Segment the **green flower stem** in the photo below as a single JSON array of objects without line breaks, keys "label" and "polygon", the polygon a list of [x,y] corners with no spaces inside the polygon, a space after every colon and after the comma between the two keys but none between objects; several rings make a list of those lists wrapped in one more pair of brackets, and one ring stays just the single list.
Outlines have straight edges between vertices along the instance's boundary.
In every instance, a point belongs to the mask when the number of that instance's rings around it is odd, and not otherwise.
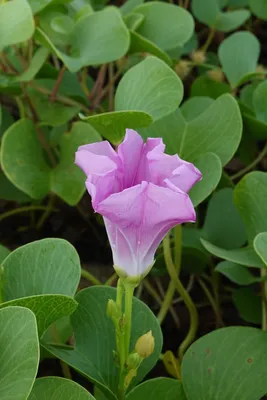
[{"label": "green flower stem", "polygon": [[125,344],[126,360],[130,352],[130,340],[131,336],[132,316],[132,306],[134,290],[136,286],[132,284],[125,284],[125,318],[126,322],[125,337]]},{"label": "green flower stem", "polygon": [[163,245],[164,255],[166,266],[170,277],[175,286],[177,291],[180,295],[184,302],[187,307],[190,314],[190,327],[187,335],[181,344],[178,353],[180,360],[182,359],[185,352],[189,345],[194,341],[196,334],[198,326],[198,315],[196,307],[188,293],[177,275],[176,269],[172,259],[169,234],[168,234],[163,241]]},{"label": "green flower stem", "polygon": [[211,293],[209,289],[203,280],[199,278],[198,281],[198,282],[206,296],[210,303],[213,309],[214,313],[216,317],[216,326],[224,326],[224,324],[221,316],[220,311],[217,306],[217,304]]},{"label": "green flower stem", "polygon": [[101,281],[99,280],[93,275],[88,271],[82,268],[81,269],[81,276],[90,282],[94,285],[102,285]]},{"label": "green flower stem", "polygon": [[122,303],[124,291],[124,288],[120,278],[117,283],[117,290],[116,303],[118,307],[121,311],[121,318],[118,322],[118,324],[116,328],[116,333],[117,351],[119,356],[120,364],[120,373],[118,391],[119,389],[119,400],[123,400],[125,397],[124,383],[125,375],[124,373],[126,357],[125,356],[124,326],[124,318],[122,308]]},{"label": "green flower stem", "polygon": [[[165,296],[160,310],[157,317],[161,325],[163,322],[171,306],[176,289],[176,287],[175,283],[171,280],[170,282]],[[181,225],[177,225],[174,229],[175,256],[174,258],[175,262],[176,273],[179,277],[181,266],[182,242],[182,229]]]}]

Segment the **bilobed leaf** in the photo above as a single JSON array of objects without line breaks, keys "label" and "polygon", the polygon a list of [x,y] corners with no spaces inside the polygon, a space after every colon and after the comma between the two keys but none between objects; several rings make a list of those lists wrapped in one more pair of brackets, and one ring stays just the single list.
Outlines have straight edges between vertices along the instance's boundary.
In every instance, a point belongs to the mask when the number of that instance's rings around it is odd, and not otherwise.
[{"label": "bilobed leaf", "polygon": [[242,287],[235,290],[232,294],[233,302],[238,311],[241,318],[250,323],[256,324],[260,324],[262,320],[262,301],[260,295],[255,292],[252,287]]},{"label": "bilobed leaf", "polygon": [[[71,320],[74,331],[75,341],[75,350],[62,349],[58,347],[44,344],[45,348],[58,357],[63,360],[86,376],[98,386],[108,399],[115,400],[118,386],[119,371],[114,362],[112,351],[116,349],[115,332],[112,322],[106,315],[106,308],[108,299],[115,299],[116,294],[116,290],[109,287],[97,286],[86,289],[78,293],[75,298],[79,305],[77,309],[71,317]],[[160,354],[162,345],[162,337],[159,323],[154,315],[145,304],[134,298],[133,305],[133,313],[131,343],[131,350],[133,349],[136,341],[141,335],[151,330],[155,339],[155,348],[153,354],[142,362],[137,375],[133,383],[135,385],[140,382],[149,371],[156,363]]]},{"label": "bilobed leaf", "polygon": [[146,59],[130,69],[122,78],[118,86],[115,97],[115,111],[121,111],[132,110],[145,112],[151,116],[155,121],[173,112],[179,105],[183,96],[183,86],[180,80],[173,70],[172,70],[162,61],[150,55]]},{"label": "bilobed leaf", "polygon": [[166,400],[164,399],[173,400],[186,400],[182,385],[179,381],[169,378],[156,378],[144,382],[136,387],[127,395],[126,400],[138,400],[142,399],[151,400]]},{"label": "bilobed leaf", "polygon": [[92,126],[83,122],[77,122],[73,124],[70,132],[62,135],[60,142],[60,160],[58,165],[52,170],[51,189],[53,191],[60,197],[70,205],[74,205],[78,203],[85,191],[85,175],[74,163],[75,153],[80,145],[101,141],[100,135],[96,132]]},{"label": "bilobed leaf", "polygon": [[234,30],[245,23],[245,21],[250,17],[250,13],[248,10],[242,9],[244,10],[235,10],[227,12],[221,12],[217,21],[215,27],[217,30],[225,32],[229,32]]},{"label": "bilobed leaf", "polygon": [[142,23],[144,19],[144,17],[142,14],[136,13],[131,13],[125,17],[124,18],[125,23],[129,30],[135,31]]},{"label": "bilobed leaf", "polygon": [[70,296],[75,294],[80,278],[80,266],[79,257],[74,247],[69,243],[62,239],[53,239],[49,238],[33,242],[20,247],[11,253],[3,262],[5,287],[4,285],[4,297],[6,301],[24,297],[45,294],[60,294]]},{"label": "bilobed leaf", "polygon": [[199,0],[192,0],[192,11],[197,20],[212,27],[216,25],[216,20],[220,12],[220,9],[217,0],[206,0],[203,4],[203,1]]},{"label": "bilobed leaf", "polygon": [[253,92],[252,98],[253,106],[254,109],[256,114],[256,118],[261,121],[267,124],[267,81],[264,81],[257,85],[257,86]]},{"label": "bilobed leaf", "polygon": [[190,92],[191,97],[198,96],[206,96],[211,98],[216,99],[225,93],[230,93],[231,91],[230,86],[228,85],[224,82],[218,82],[209,78],[208,76],[202,75],[194,80],[191,87]]},{"label": "bilobed leaf", "polygon": [[40,378],[35,381],[33,388],[27,400],[93,400],[95,399],[86,389],[79,385],[75,382],[68,379],[56,377],[43,377],[45,378]]},{"label": "bilobed leaf", "polygon": [[146,38],[145,38],[138,33],[133,31],[130,31],[131,37],[131,42],[129,50],[129,53],[139,53],[146,52],[157,57],[169,65],[172,63],[170,58],[167,53],[166,53],[162,50],[155,44]]},{"label": "bilobed leaf", "polygon": [[194,119],[203,113],[214,101],[212,98],[204,96],[195,96],[197,97],[192,97],[183,103],[181,107],[181,111],[183,116],[187,122],[188,122]]},{"label": "bilobed leaf", "polygon": [[221,177],[222,169],[221,161],[217,155],[213,153],[203,153],[198,156],[194,161],[194,165],[201,171],[202,175],[202,180],[196,183],[190,191],[189,194],[194,206],[195,207],[208,197],[215,189],[219,182]]},{"label": "bilobed leaf", "polygon": [[11,0],[13,1],[3,2],[0,5],[0,52],[7,46],[13,45],[30,39],[34,32],[34,22],[32,12],[27,0]]},{"label": "bilobed leaf", "polygon": [[30,309],[35,315],[37,323],[39,336],[41,337],[51,324],[64,316],[67,316],[73,313],[77,307],[76,301],[72,298],[67,296],[59,295],[53,295],[49,294],[47,295],[42,295],[26,297],[21,298],[5,302],[0,305],[0,309],[3,308],[13,306],[11,307],[17,306],[24,307]]},{"label": "bilobed leaf", "polygon": [[0,396],[1,400],[25,400],[28,396],[32,388],[38,370],[39,354],[39,346],[36,321],[34,314],[28,309],[20,307],[9,307],[0,310],[0,346],[1,350],[0,357]]},{"label": "bilobed leaf", "polygon": [[260,45],[258,40],[252,33],[245,31],[241,31],[233,34],[224,40],[220,46],[218,54],[224,72],[232,87],[236,87],[240,84],[252,74],[255,73],[260,53]]},{"label": "bilobed leaf", "polygon": [[37,27],[37,34],[42,43],[55,52],[58,56],[71,72],[76,72],[84,66],[91,65],[97,65],[107,63],[121,58],[128,50],[130,42],[130,36],[126,26],[118,10],[114,7],[108,7],[102,11],[95,12],[77,20],[70,38],[71,54],[68,55],[59,50],[45,31]]},{"label": "bilobed leaf", "polygon": [[247,238],[244,224],[233,201],[233,189],[229,188],[225,188],[216,192],[211,198],[208,205],[204,226],[203,228],[206,239],[216,245],[225,249],[232,249],[240,247],[246,242]]},{"label": "bilobed leaf", "polygon": [[117,145],[121,142],[125,134],[125,131],[127,128],[138,129],[141,127],[148,126],[152,123],[152,119],[150,115],[144,112],[140,111],[116,111],[118,112],[113,112],[98,114],[91,116],[86,117],[80,114],[81,119],[91,125],[100,135],[109,140],[112,144]]},{"label": "bilobed leaf", "polygon": [[267,204],[266,200],[267,192],[267,173],[258,171],[250,173],[243,177],[239,183],[236,186],[234,193],[234,200],[237,208],[245,224],[249,241],[251,243],[257,234],[263,232],[267,232]]},{"label": "bilobed leaf", "polygon": [[[199,339],[189,347],[182,361],[182,380],[186,396],[188,400],[228,400],[232,399],[253,400],[259,400],[267,391],[267,383],[264,377],[265,373],[264,369],[267,355],[267,333],[255,328],[245,327],[227,327],[212,332]],[[194,379],[197,375],[200,379]]]},{"label": "bilobed leaf", "polygon": [[261,232],[255,237],[253,242],[253,246],[255,250],[258,255],[262,260],[266,267],[267,267],[267,232]]},{"label": "bilobed leaf", "polygon": [[229,261],[223,261],[216,265],[215,270],[225,276],[230,280],[235,283],[241,285],[249,285],[260,281],[262,279],[261,278],[254,276],[249,270],[249,269],[243,266],[233,262]]},{"label": "bilobed leaf", "polygon": [[137,7],[134,11],[143,15],[144,17],[144,21],[137,30],[139,34],[150,40],[163,50],[168,50],[178,46],[183,46],[191,37],[194,31],[194,21],[190,13],[183,8],[172,4],[155,1],[145,3]]},{"label": "bilobed leaf", "polygon": [[14,201],[20,203],[24,203],[29,202],[31,201],[30,197],[21,191],[15,186],[10,181],[4,174],[3,172],[0,172],[0,199],[3,199],[9,201]]},{"label": "bilobed leaf", "polygon": [[43,156],[43,153],[41,145],[38,139],[38,134],[35,129],[33,122],[23,118],[11,126],[5,133],[2,140],[1,153],[1,159],[3,171],[10,181],[19,189],[34,199],[41,199],[49,192],[50,180],[50,170]]},{"label": "bilobed leaf", "polygon": [[257,254],[252,247],[241,248],[228,250],[218,247],[207,241],[201,238],[201,242],[207,251],[208,251],[215,256],[238,264],[250,267],[260,268],[264,267],[264,265],[260,258]]}]

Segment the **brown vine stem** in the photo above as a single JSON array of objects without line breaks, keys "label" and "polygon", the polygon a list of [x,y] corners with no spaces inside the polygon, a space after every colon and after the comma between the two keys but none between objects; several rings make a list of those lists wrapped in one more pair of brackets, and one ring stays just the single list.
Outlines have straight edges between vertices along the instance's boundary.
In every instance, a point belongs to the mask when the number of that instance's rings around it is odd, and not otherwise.
[{"label": "brown vine stem", "polygon": [[50,102],[55,102],[56,100],[58,91],[66,70],[66,66],[64,64],[63,66],[59,72],[58,76],[49,98]]},{"label": "brown vine stem", "polygon": [[202,47],[201,50],[204,52],[206,52],[211,44],[213,40],[216,30],[213,28],[211,28],[207,37],[206,41]]}]

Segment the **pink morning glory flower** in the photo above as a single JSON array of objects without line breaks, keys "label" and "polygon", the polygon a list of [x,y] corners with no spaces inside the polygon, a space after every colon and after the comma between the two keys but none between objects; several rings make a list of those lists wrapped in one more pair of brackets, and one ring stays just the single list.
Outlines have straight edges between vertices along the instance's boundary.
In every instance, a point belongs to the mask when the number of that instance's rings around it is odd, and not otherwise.
[{"label": "pink morning glory flower", "polygon": [[199,170],[192,164],[181,159],[176,155],[168,155],[164,153],[165,147],[161,138],[148,138],[145,144],[139,134],[133,130],[127,128],[125,139],[118,147],[117,153],[107,141],[80,146],[76,154],[75,163],[83,170],[87,177],[86,186],[91,197],[94,210],[103,216],[113,255],[114,267],[121,277],[140,277],[147,274],[154,262],[154,256],[157,248],[168,231],[176,225],[186,222],[195,222],[196,216],[193,205],[187,193],[196,182],[200,180],[202,176]]}]

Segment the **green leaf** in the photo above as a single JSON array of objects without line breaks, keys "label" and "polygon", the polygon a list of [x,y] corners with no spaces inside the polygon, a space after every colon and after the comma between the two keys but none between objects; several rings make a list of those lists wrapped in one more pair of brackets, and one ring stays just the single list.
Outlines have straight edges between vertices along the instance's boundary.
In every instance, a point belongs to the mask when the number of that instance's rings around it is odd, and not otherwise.
[{"label": "green leaf", "polygon": [[249,5],[252,12],[255,15],[262,20],[267,20],[267,4],[265,0],[248,0]]},{"label": "green leaf", "polygon": [[123,18],[129,30],[135,31],[142,23],[144,19],[144,17],[142,14],[136,13],[132,13]]},{"label": "green leaf", "polygon": [[70,56],[60,51],[46,33],[41,29],[37,27],[37,38],[58,56],[71,72],[76,72],[84,66],[102,64],[114,61],[122,57],[128,50],[130,43],[130,36],[127,28],[118,10],[114,7],[108,7],[101,11],[95,12],[79,19],[76,23],[70,38],[71,51]]},{"label": "green leaf", "polygon": [[261,268],[265,266],[252,247],[241,248],[230,250],[224,249],[214,245],[211,243],[201,238],[201,242],[207,251],[208,251],[215,256],[235,263],[250,267]]},{"label": "green leaf", "polygon": [[215,270],[225,276],[230,280],[235,283],[239,285],[249,285],[260,281],[262,279],[255,276],[245,267],[241,265],[228,261],[222,261],[216,266]]},{"label": "green leaf", "polygon": [[223,41],[219,48],[218,55],[224,72],[232,87],[234,88],[238,86],[252,74],[256,72],[257,65],[260,53],[260,45],[258,39],[250,32],[241,31],[233,34]]},{"label": "green leaf", "polygon": [[2,140],[1,153],[1,159],[3,171],[10,181],[19,189],[34,199],[41,199],[49,192],[50,180],[50,170],[44,159],[42,150],[34,125],[30,120],[22,119],[11,126],[5,133]]},{"label": "green leaf", "polygon": [[[112,351],[116,349],[115,332],[112,322],[106,315],[106,308],[108,299],[115,299],[116,294],[116,290],[110,287],[99,286],[87,288],[78,293],[75,298],[79,304],[77,309],[71,317],[72,324],[74,332],[76,346],[74,350],[65,350],[55,346],[45,345],[45,348],[55,355],[63,360],[86,376],[98,386],[108,399],[115,399],[115,393],[117,392],[119,372],[114,362],[113,358]],[[155,339],[155,350],[151,356],[145,359],[138,370],[138,374],[134,381],[135,385],[141,381],[158,360],[161,351],[162,343],[162,337],[159,324],[155,316],[145,304],[134,298],[133,307],[132,335],[131,340],[131,348],[132,350],[137,339],[143,334],[151,330]]]},{"label": "green leaf", "polygon": [[156,378],[147,381],[136,387],[127,395],[126,400],[138,400],[142,399],[151,400],[157,399],[158,400],[186,400],[182,385],[179,381],[169,378]]},{"label": "green leaf", "polygon": [[212,98],[203,96],[197,96],[189,99],[182,104],[181,109],[182,114],[186,121],[188,122],[194,119],[203,113],[214,101]]},{"label": "green leaf", "polygon": [[31,38],[34,32],[34,22],[33,17],[30,6],[26,0],[14,0],[7,2],[0,4],[0,52],[7,46],[8,46],[26,41]]},{"label": "green leaf", "polygon": [[260,324],[262,320],[262,301],[260,295],[257,295],[254,290],[250,287],[245,287],[241,288],[235,289],[232,295],[234,305],[235,305],[241,318],[250,323],[256,324]]},{"label": "green leaf", "polygon": [[254,248],[259,257],[260,257],[265,265],[266,267],[267,265],[267,232],[263,232],[261,233],[260,233],[254,238],[253,245]]},{"label": "green leaf", "polygon": [[19,203],[31,202],[30,201],[30,197],[29,197],[21,191],[9,181],[7,177],[1,172],[0,173],[0,199],[6,200],[9,201],[15,201]]},{"label": "green leaf", "polygon": [[136,32],[132,31],[130,31],[131,37],[131,42],[130,46],[129,51],[130,54],[135,53],[142,53],[144,52],[149,53],[159,58],[167,64],[171,66],[172,62],[168,54],[163,51],[157,46],[153,43]]},{"label": "green leaf", "polygon": [[1,116],[0,121],[0,139],[6,130],[14,123],[14,119],[10,112],[5,108],[4,107],[0,107],[0,112]]},{"label": "green leaf", "polygon": [[190,95],[191,97],[198,96],[206,96],[211,98],[216,99],[220,96],[225,93],[230,93],[231,91],[230,86],[223,82],[218,82],[211,79],[207,76],[203,75],[195,79],[191,87],[190,91]]},{"label": "green leaf", "polygon": [[10,254],[10,250],[5,247],[4,246],[0,244],[0,265],[3,262],[6,257]]},{"label": "green leaf", "polygon": [[0,310],[0,346],[1,350],[0,361],[0,396],[1,400],[25,400],[28,396],[32,388],[38,370],[39,354],[39,346],[35,316],[30,310],[20,307],[10,307]]},{"label": "green leaf", "polygon": [[253,93],[252,102],[253,100],[253,107],[255,111],[257,119],[267,124],[267,99],[266,101],[267,95],[267,81],[263,81],[256,87]]},{"label": "green leaf", "polygon": [[169,50],[177,46],[183,46],[191,37],[194,31],[194,21],[190,13],[183,8],[172,4],[155,1],[151,2],[148,2],[137,7],[134,11],[141,14],[145,17],[144,21],[138,29],[138,33],[157,45],[160,48],[164,50]]},{"label": "green leaf", "polygon": [[96,132],[92,126],[83,122],[77,122],[73,124],[70,132],[62,135],[60,142],[60,162],[52,172],[51,189],[69,205],[74,205],[78,203],[85,191],[85,175],[74,163],[75,153],[80,145],[101,141],[100,135]]},{"label": "green leaf", "polygon": [[206,24],[212,28],[221,31],[228,32],[237,28],[240,26],[249,18],[250,14],[248,10],[241,10],[225,12],[221,12],[221,8],[225,5],[220,3],[216,0],[206,0],[204,4],[201,0],[192,0],[192,9],[193,13],[197,19],[201,22]]},{"label": "green leaf", "polygon": [[219,182],[221,177],[222,169],[221,161],[217,155],[213,153],[203,153],[198,156],[194,161],[194,165],[201,171],[202,175],[202,180],[196,183],[189,193],[191,199],[195,207],[208,197],[215,189]]},{"label": "green leaf", "polygon": [[207,240],[220,247],[227,249],[232,249],[240,247],[245,244],[247,238],[244,224],[233,202],[233,189],[229,188],[224,188],[215,193],[211,198],[209,202],[207,212],[203,229],[205,237]]},{"label": "green leaf", "polygon": [[31,310],[35,315],[37,321],[38,331],[39,336],[41,337],[51,324],[64,316],[67,316],[73,313],[77,307],[77,302],[72,298],[67,296],[57,295],[53,295],[49,294],[47,295],[40,295],[22,298],[13,300],[0,304],[0,309],[11,306],[18,306],[27,308]]},{"label": "green leaf", "polygon": [[67,379],[56,377],[43,377],[45,378],[40,378],[35,381],[34,385],[28,400],[93,400],[94,398],[86,389],[79,385],[75,382]]},{"label": "green leaf", "polygon": [[[265,369],[267,353],[267,334],[259,329],[248,327],[227,327],[212,332],[199,339],[188,349],[182,363],[182,379],[185,392],[188,400],[232,400],[236,399],[249,400],[259,400],[267,391],[267,384],[265,378]],[[194,377],[200,377],[198,380]]]},{"label": "green leaf", "polygon": [[[221,173],[220,162],[224,165],[231,159],[237,148],[241,140],[242,128],[242,122],[238,105],[231,95],[226,94],[220,97],[195,119],[186,122],[180,110],[177,111],[155,122],[148,128],[139,130],[143,138],[152,137],[162,137],[165,144],[167,152],[173,154],[178,153],[180,157],[197,164],[200,170],[203,174],[203,180],[196,184],[191,192],[193,201],[195,205],[202,201],[214,190],[220,179]],[[207,160],[205,158],[208,153]]]},{"label": "green leaf", "polygon": [[121,111],[115,112],[104,113],[86,117],[80,114],[81,119],[85,121],[91,125],[99,134],[107,139],[115,145],[120,144],[125,134],[125,130],[128,128],[137,129],[141,127],[147,126],[151,124],[152,120],[151,116],[146,113],[138,111]]},{"label": "green leaf", "polygon": [[[116,92],[115,99],[115,111],[133,110],[145,112],[150,115],[154,121],[159,119],[173,112],[179,105],[183,96],[183,85],[177,75],[162,61],[150,55],[146,59],[130,69],[121,79]],[[155,94],[160,92],[160,96]]]},{"label": "green leaf", "polygon": [[14,78],[15,83],[16,82],[28,82],[34,79],[34,78],[39,71],[40,70],[47,59],[49,54],[49,50],[45,48],[41,47],[35,52],[27,69],[20,75]]},{"label": "green leaf", "polygon": [[266,217],[267,213],[267,204],[266,200],[267,192],[267,173],[256,171],[248,174],[237,184],[234,193],[234,200],[237,207],[246,227],[249,242],[252,243],[253,239],[258,233],[267,231],[267,221]]},{"label": "green leaf", "polygon": [[143,3],[144,0],[127,0],[120,8],[122,15],[127,15],[131,13],[136,7]]},{"label": "green leaf", "polygon": [[52,239],[48,238],[33,242],[20,247],[15,250],[7,257],[3,263],[4,271],[4,297],[6,301],[17,299],[22,297],[33,296],[43,294],[60,294],[70,296],[75,294],[80,278],[80,266],[79,257],[74,247],[69,243],[62,239]]},{"label": "green leaf", "polygon": [[34,105],[40,121],[40,125],[59,126],[68,122],[74,117],[78,114],[81,108],[76,106],[70,106],[64,105],[55,101],[56,102],[51,102],[47,97],[47,95],[40,93],[35,90],[30,90],[29,93],[31,100]]}]

